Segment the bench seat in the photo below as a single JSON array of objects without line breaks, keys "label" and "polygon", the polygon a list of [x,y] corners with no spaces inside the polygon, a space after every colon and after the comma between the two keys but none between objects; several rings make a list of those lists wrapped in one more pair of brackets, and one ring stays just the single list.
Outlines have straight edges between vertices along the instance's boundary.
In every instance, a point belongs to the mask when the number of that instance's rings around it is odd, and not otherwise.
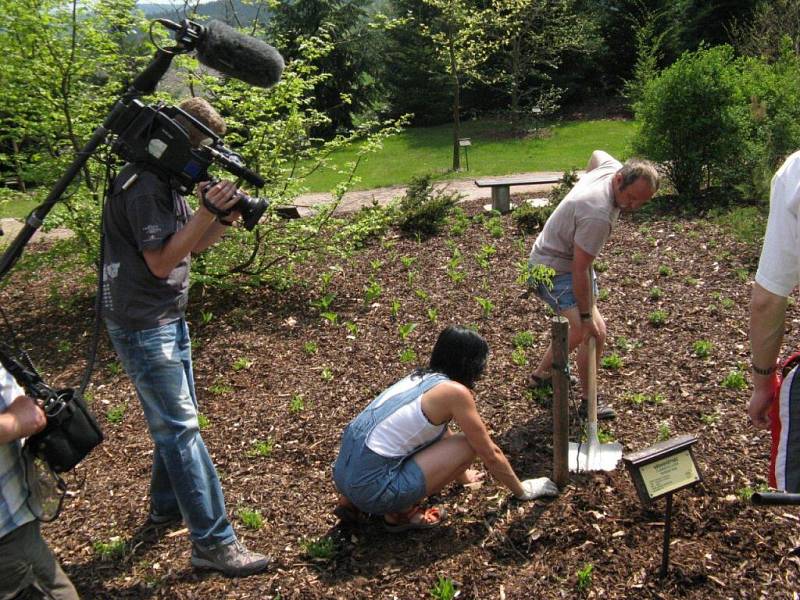
[{"label": "bench seat", "polygon": [[560,175],[547,175],[545,176],[519,177],[501,177],[475,180],[474,182],[477,187],[490,187],[492,192],[492,209],[504,213],[508,212],[511,208],[510,197],[510,187],[518,185],[529,185],[559,183],[562,178]]}]

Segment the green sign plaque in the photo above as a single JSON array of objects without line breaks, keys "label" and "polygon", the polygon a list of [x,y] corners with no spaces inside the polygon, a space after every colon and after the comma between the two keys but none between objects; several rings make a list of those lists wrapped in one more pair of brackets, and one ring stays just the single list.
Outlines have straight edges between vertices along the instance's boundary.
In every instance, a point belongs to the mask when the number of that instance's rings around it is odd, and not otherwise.
[{"label": "green sign plaque", "polygon": [[701,476],[694,457],[692,446],[697,440],[690,434],[676,437],[643,450],[623,456],[623,460],[633,480],[641,501],[646,504],[664,495],[689,486],[701,481]]}]

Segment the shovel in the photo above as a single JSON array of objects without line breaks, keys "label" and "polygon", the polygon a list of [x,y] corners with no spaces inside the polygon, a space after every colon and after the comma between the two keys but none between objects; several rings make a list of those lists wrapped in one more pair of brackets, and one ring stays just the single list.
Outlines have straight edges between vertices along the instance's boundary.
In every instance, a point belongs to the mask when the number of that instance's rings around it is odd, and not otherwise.
[{"label": "shovel", "polygon": [[598,438],[597,399],[597,387],[596,372],[597,368],[596,355],[596,340],[593,335],[588,341],[588,360],[587,421],[586,442],[569,442],[569,469],[574,472],[589,471],[613,471],[622,456],[622,445],[616,442],[601,444]]}]

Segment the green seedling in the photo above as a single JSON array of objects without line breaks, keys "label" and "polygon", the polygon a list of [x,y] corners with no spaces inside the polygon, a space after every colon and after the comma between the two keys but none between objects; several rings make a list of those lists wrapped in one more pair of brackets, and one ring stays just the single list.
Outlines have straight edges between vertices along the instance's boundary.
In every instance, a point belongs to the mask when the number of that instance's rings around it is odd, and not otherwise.
[{"label": "green seedling", "polygon": [[60,353],[69,353],[72,348],[72,343],[68,340],[60,340],[57,345],[57,351]]},{"label": "green seedling", "polygon": [[108,370],[111,374],[115,376],[119,375],[123,372],[123,368],[120,362],[112,362],[107,365]]},{"label": "green seedling", "polygon": [[376,281],[371,276],[368,284],[364,286],[364,303],[367,305],[372,304],[375,300],[381,296],[382,292],[382,286]]},{"label": "green seedling", "polygon": [[618,354],[614,353],[601,359],[601,367],[611,370],[619,370],[623,366],[623,362],[621,358]]},{"label": "green seedling", "polygon": [[703,424],[710,426],[716,424],[720,416],[716,413],[711,413],[709,414],[701,414],[700,419]]},{"label": "green seedling", "polygon": [[416,328],[418,324],[411,322],[398,325],[398,330],[401,340],[406,341],[409,336]]},{"label": "green seedling", "polygon": [[399,358],[402,363],[413,363],[417,361],[417,355],[414,349],[410,348],[404,348],[400,353]]},{"label": "green seedling", "polygon": [[338,322],[338,313],[334,312],[327,311],[321,313],[321,317],[327,321],[332,325],[336,325]]},{"label": "green seedling", "polygon": [[267,458],[272,454],[274,447],[274,440],[268,438],[265,440],[256,440],[251,448],[247,453],[248,457],[258,457]]},{"label": "green seedling", "polygon": [[358,335],[359,330],[357,324],[353,322],[349,321],[348,321],[344,323],[345,328],[347,329],[349,334],[354,337]]},{"label": "green seedling", "polygon": [[448,268],[446,272],[451,281],[456,284],[462,282],[466,278],[466,274],[462,271],[461,271],[456,268]]},{"label": "green seedling", "polygon": [[725,298],[721,299],[721,304],[723,308],[727,310],[731,310],[735,305],[735,301],[732,299],[728,298]]},{"label": "green seedling", "polygon": [[412,265],[417,261],[416,257],[410,256],[403,256],[401,257],[400,258],[401,262],[406,269],[410,269]]},{"label": "green seedling", "polygon": [[515,334],[512,340],[512,344],[516,347],[521,348],[525,348],[532,347],[535,341],[535,337],[532,331],[522,331]]},{"label": "green seedling", "polygon": [[659,300],[662,296],[663,293],[660,287],[655,286],[650,289],[649,296],[650,299],[655,301]]},{"label": "green seedling", "polygon": [[310,305],[315,308],[321,313],[328,311],[336,297],[336,293],[328,293],[315,300],[310,301]]},{"label": "green seedling", "polygon": [[693,277],[689,276],[684,279],[685,284],[690,286],[695,287],[699,285],[699,280]]},{"label": "green seedling", "polygon": [[122,422],[125,414],[127,410],[127,403],[122,403],[124,404],[119,404],[109,409],[106,414],[106,418],[108,422],[114,424],[118,424]]},{"label": "green seedling", "polygon": [[207,429],[210,425],[210,421],[207,416],[201,413],[198,413],[198,426],[200,430],[204,430]]},{"label": "green seedling", "polygon": [[609,299],[610,293],[608,289],[606,288],[602,288],[604,289],[600,289],[598,296],[598,301],[604,302],[605,301]]},{"label": "green seedling", "polygon": [[644,261],[644,259],[641,253],[637,251],[632,254],[630,259],[632,264],[637,265],[641,265]]},{"label": "green seedling", "polygon": [[436,583],[430,591],[431,596],[436,600],[453,600],[456,596],[455,584],[452,579],[439,576]]},{"label": "green seedling", "polygon": [[102,560],[115,560],[120,559],[125,555],[127,547],[125,540],[118,536],[112,536],[107,542],[101,541],[94,542],[92,546],[98,557]]},{"label": "green seedling", "polygon": [[611,443],[616,441],[616,439],[612,432],[604,429],[599,429],[597,433],[598,437],[598,441],[601,443]]},{"label": "green seedling", "polygon": [[744,373],[738,369],[730,373],[724,378],[721,384],[724,388],[739,391],[745,389],[747,385],[746,379]]},{"label": "green seedling", "polygon": [[438,320],[438,311],[436,308],[430,307],[427,310],[427,315],[430,322],[435,324]]},{"label": "green seedling", "polygon": [[304,540],[301,542],[301,546],[305,554],[309,557],[316,560],[330,560],[334,556],[336,548],[334,540],[330,537],[325,536],[314,540]]},{"label": "green seedling", "polygon": [[324,367],[321,372],[321,377],[324,381],[329,382],[333,380],[334,376],[333,372],[332,371],[329,367]]},{"label": "green seedling", "polygon": [[479,251],[476,256],[476,260],[480,267],[488,270],[490,265],[489,261],[490,257],[496,253],[496,248],[491,245],[483,245]]},{"label": "green seedling", "polygon": [[416,289],[414,294],[424,302],[427,302],[429,299],[429,293],[424,290],[420,289]]},{"label": "green seedling", "polygon": [[326,271],[321,274],[319,278],[320,280],[320,291],[324,294],[330,285],[335,274],[333,271]]},{"label": "green seedling", "polygon": [[713,348],[713,342],[706,340],[698,340],[694,342],[692,349],[694,353],[698,358],[705,359],[709,357]]},{"label": "green seedling", "polygon": [[520,367],[528,365],[528,359],[526,355],[525,348],[518,346],[512,351],[511,358],[513,364]]},{"label": "green seedling", "polygon": [[759,492],[765,492],[769,490],[769,487],[765,484],[762,483],[755,486],[746,486],[737,490],[736,494],[739,499],[746,503],[750,502],[754,493]]},{"label": "green seedling", "polygon": [[292,414],[297,414],[301,412],[305,409],[304,399],[301,394],[293,394],[290,403],[289,409]]},{"label": "green seedling", "polygon": [[593,267],[596,272],[601,273],[606,272],[608,269],[608,263],[607,263],[603,261],[596,261],[593,263]]},{"label": "green seedling", "polygon": [[648,319],[651,325],[658,327],[664,325],[667,321],[668,316],[666,312],[662,310],[657,310],[652,312],[648,315]]},{"label": "green seedling", "polygon": [[526,285],[531,287],[535,287],[541,284],[545,285],[548,289],[552,289],[553,285],[553,278],[556,272],[550,267],[538,264],[533,265],[529,265],[527,261],[520,261],[516,263],[517,273],[516,283],[520,285]]},{"label": "green seedling", "polygon": [[209,392],[215,395],[222,395],[231,393],[234,391],[233,387],[227,384],[222,381],[217,381],[208,388]]},{"label": "green seedling", "polygon": [[658,272],[659,276],[664,277],[668,277],[672,275],[672,268],[666,265],[660,265],[658,269]]},{"label": "green seedling", "polygon": [[585,592],[591,587],[592,583],[593,565],[590,563],[586,563],[581,569],[576,572],[576,583],[577,587],[580,592]]},{"label": "green seedling", "polygon": [[738,280],[743,283],[747,283],[750,279],[750,274],[748,270],[744,268],[736,268],[734,272]]},{"label": "green seedling", "polygon": [[213,320],[214,316],[212,312],[208,311],[201,311],[201,323],[205,325],[209,323]]},{"label": "green seedling", "polygon": [[306,354],[311,355],[315,355],[318,351],[318,346],[316,342],[312,341],[306,341],[303,346],[303,350]]},{"label": "green seedling", "polygon": [[415,279],[417,275],[417,271],[408,271],[407,274],[407,282],[409,287],[413,287]]},{"label": "green seedling", "polygon": [[260,511],[253,509],[241,508],[237,511],[240,520],[246,528],[256,531],[262,528],[264,522]]},{"label": "green seedling", "polygon": [[670,427],[668,421],[663,421],[658,425],[657,438],[658,442],[665,441],[670,439],[672,435]]},{"label": "green seedling", "polygon": [[401,307],[401,302],[397,299],[392,299],[390,306],[390,313],[392,318],[395,319],[398,317]]},{"label": "green seedling", "polygon": [[494,304],[489,299],[477,296],[473,298],[479,304],[482,310],[482,314],[484,319],[488,319],[491,313],[494,308]]},{"label": "green seedling", "polygon": [[233,366],[234,371],[241,371],[247,369],[251,367],[254,362],[244,357],[240,357],[234,361]]},{"label": "green seedling", "polygon": [[370,261],[370,265],[373,271],[377,271],[380,270],[384,263],[381,259],[375,259]]}]

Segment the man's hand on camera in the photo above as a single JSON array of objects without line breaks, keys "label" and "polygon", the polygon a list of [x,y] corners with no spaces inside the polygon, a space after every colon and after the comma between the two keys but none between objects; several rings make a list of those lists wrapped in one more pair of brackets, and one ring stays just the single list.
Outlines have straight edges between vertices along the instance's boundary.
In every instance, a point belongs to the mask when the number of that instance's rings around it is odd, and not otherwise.
[{"label": "man's hand on camera", "polygon": [[239,217],[239,213],[232,210],[238,201],[236,194],[237,188],[233,182],[223,180],[215,183],[205,182],[198,183],[197,193],[201,200],[201,207],[216,216],[223,215],[225,220],[230,222],[234,221]]},{"label": "man's hand on camera", "polygon": [[36,403],[32,398],[25,396],[19,396],[12,402],[6,412],[14,418],[14,434],[16,439],[27,437],[43,429],[46,424],[46,417],[44,412]]}]

